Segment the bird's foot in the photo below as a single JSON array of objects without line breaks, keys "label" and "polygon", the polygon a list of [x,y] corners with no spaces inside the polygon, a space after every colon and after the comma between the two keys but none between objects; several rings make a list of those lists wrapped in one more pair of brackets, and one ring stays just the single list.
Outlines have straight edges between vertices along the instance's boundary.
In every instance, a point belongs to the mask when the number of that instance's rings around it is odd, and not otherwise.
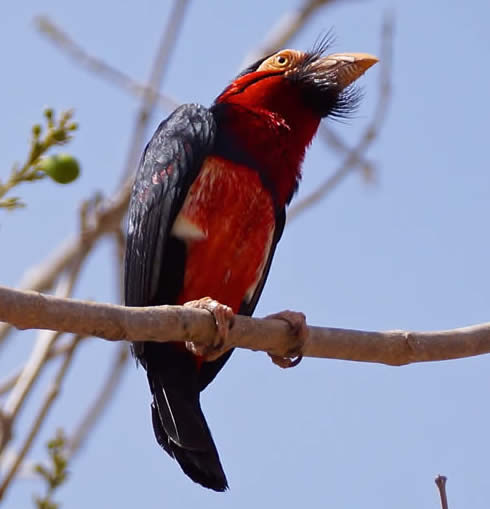
[{"label": "bird's foot", "polygon": [[204,345],[193,342],[186,342],[186,348],[192,353],[197,356],[202,357],[207,361],[211,361],[215,360],[231,348],[231,346],[226,346],[226,341],[228,337],[229,330],[233,324],[234,318],[233,310],[228,306],[224,305],[209,297],[205,297],[197,300],[186,302],[184,306],[207,310],[212,314],[216,324],[217,331],[215,344],[211,345]]},{"label": "bird's foot", "polygon": [[306,322],[306,318],[303,313],[286,310],[281,312],[266,316],[265,318],[278,319],[285,321],[289,324],[290,328],[295,340],[295,342],[285,355],[287,356],[280,356],[269,354],[272,362],[282,368],[289,368],[297,366],[303,358],[302,352],[309,333]]}]

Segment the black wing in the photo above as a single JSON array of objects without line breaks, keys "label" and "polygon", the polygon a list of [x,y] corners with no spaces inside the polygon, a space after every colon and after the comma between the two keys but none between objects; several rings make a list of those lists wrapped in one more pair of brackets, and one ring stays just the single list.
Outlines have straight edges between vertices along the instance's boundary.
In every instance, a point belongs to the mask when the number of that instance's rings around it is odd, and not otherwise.
[{"label": "black wing", "polygon": [[160,124],[145,150],[137,172],[130,202],[127,246],[125,264],[125,303],[129,306],[143,306],[155,304],[165,304],[165,302],[156,302],[161,274],[165,249],[173,222],[182,204],[188,189],[197,175],[204,159],[210,153],[214,142],[216,127],[213,115],[203,106],[192,104],[180,106],[173,114]]},{"label": "black wing", "polygon": [[[125,304],[129,306],[142,306],[164,304],[174,304],[172,297],[177,295],[180,289],[175,287],[180,283],[175,280],[166,281],[167,295],[162,295],[162,274],[165,265],[174,270],[173,274],[180,272],[170,263],[163,263],[167,251],[178,253],[184,247],[176,245],[170,250],[168,244],[177,242],[168,236],[172,225],[183,203],[188,189],[196,177],[205,158],[211,151],[216,133],[216,125],[212,113],[205,107],[195,104],[181,106],[160,124],[144,151],[136,176],[129,207],[128,231],[125,264]],[[183,274],[185,259],[185,251],[181,260]],[[139,345],[134,353],[139,354]]]},{"label": "black wing", "polygon": [[[169,233],[192,183],[198,174],[205,158],[212,150],[216,133],[216,124],[212,113],[200,105],[183,105],[160,125],[145,149],[135,180],[130,203],[125,266],[125,303],[129,306],[142,306],[164,304],[174,304],[183,284],[186,259],[185,245]],[[152,409],[153,426],[158,443],[178,461],[185,473],[198,483],[218,491],[226,489],[227,483],[216,448],[201,410],[199,401],[198,374],[195,361],[189,352],[180,350],[170,343],[139,342],[133,346],[134,352],[146,370],[153,398]]]}]

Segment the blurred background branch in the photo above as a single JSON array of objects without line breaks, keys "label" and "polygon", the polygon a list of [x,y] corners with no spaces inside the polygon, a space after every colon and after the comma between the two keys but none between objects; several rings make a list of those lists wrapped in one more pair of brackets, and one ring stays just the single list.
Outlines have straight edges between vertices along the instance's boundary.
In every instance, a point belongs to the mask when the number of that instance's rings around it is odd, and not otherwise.
[{"label": "blurred background branch", "polygon": [[355,169],[360,166],[366,179],[371,181],[374,171],[372,165],[363,160],[364,153],[377,138],[386,118],[387,113],[391,98],[392,86],[391,82],[393,59],[392,51],[393,45],[394,16],[392,12],[385,15],[382,27],[380,62],[381,69],[379,78],[378,99],[373,117],[356,145],[352,149],[347,149],[342,140],[322,123],[320,130],[320,135],[330,146],[341,147],[341,152],[347,153],[339,168],[321,184],[308,195],[291,206],[287,215],[288,223],[296,218],[303,212],[325,198],[327,194],[337,187],[342,180]]}]

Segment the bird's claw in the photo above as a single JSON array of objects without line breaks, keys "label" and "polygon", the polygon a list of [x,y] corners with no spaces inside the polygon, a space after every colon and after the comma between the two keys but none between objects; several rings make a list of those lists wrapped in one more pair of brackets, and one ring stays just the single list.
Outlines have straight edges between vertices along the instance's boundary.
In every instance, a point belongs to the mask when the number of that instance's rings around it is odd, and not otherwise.
[{"label": "bird's claw", "polygon": [[281,312],[266,316],[265,318],[278,319],[285,321],[289,324],[292,333],[296,341],[286,353],[286,356],[279,356],[268,353],[273,363],[284,369],[297,366],[301,361],[303,357],[302,352],[309,333],[306,322],[306,318],[303,313],[286,310]]},{"label": "bird's claw", "polygon": [[234,318],[233,310],[229,307],[209,297],[205,297],[197,300],[186,302],[184,306],[208,310],[213,316],[217,329],[216,340],[213,345],[204,345],[193,342],[186,342],[186,348],[192,353],[197,356],[203,357],[207,361],[213,361],[222,355],[232,347],[226,346],[229,330],[233,324]]}]

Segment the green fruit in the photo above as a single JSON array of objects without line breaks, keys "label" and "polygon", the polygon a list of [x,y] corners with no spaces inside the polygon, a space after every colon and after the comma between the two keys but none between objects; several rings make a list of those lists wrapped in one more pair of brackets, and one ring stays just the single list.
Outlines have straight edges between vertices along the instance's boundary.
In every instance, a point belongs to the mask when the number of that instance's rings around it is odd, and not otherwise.
[{"label": "green fruit", "polygon": [[39,170],[44,172],[56,182],[62,184],[70,183],[76,179],[81,171],[77,160],[69,154],[63,154],[53,155],[42,159],[38,165]]}]

